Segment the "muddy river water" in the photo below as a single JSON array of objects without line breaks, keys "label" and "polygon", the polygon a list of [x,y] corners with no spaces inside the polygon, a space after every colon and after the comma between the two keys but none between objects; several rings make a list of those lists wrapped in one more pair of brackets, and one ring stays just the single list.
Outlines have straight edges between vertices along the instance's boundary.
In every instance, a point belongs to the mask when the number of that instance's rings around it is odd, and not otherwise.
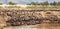
[{"label": "muddy river water", "polygon": [[6,27],[3,29],[60,29],[60,24],[38,24],[36,25],[32,25],[20,26],[16,26],[12,27],[10,26],[11,27]]}]

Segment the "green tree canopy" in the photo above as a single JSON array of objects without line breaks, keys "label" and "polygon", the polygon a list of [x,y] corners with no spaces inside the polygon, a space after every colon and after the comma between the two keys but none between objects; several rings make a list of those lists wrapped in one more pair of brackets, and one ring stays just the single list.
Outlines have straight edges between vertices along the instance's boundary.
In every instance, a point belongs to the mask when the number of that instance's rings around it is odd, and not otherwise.
[{"label": "green tree canopy", "polygon": [[60,3],[59,1],[57,5],[60,5]]},{"label": "green tree canopy", "polygon": [[50,5],[56,6],[60,6],[60,2],[57,2],[53,1],[55,2],[50,2],[50,3],[47,1],[43,2],[32,2],[27,5],[40,5],[44,6],[45,4],[45,6]]},{"label": "green tree canopy", "polygon": [[1,6],[3,4],[1,3],[0,3]]},{"label": "green tree canopy", "polygon": [[54,1],[53,4],[55,7],[57,4],[57,2]]},{"label": "green tree canopy", "polygon": [[49,5],[48,1],[44,2],[32,2],[27,5]]},{"label": "green tree canopy", "polygon": [[42,3],[45,5],[49,5],[48,1]]},{"label": "green tree canopy", "polygon": [[15,3],[11,2],[7,3],[10,5],[15,5]]},{"label": "green tree canopy", "polygon": [[29,3],[31,4],[27,4],[30,5],[36,5],[36,3],[34,2]]},{"label": "green tree canopy", "polygon": [[51,5],[53,5],[52,1],[50,4]]}]

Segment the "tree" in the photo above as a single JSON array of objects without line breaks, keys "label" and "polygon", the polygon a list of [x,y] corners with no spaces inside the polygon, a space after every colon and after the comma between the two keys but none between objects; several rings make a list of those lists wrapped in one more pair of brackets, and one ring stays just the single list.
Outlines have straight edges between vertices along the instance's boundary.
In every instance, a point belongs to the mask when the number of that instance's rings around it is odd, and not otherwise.
[{"label": "tree", "polygon": [[53,5],[53,3],[50,3],[50,5]]},{"label": "tree", "polygon": [[[2,3],[0,2],[0,5],[2,5]],[[1,1],[1,0],[0,0]]]},{"label": "tree", "polygon": [[27,5],[47,5],[45,6],[49,5],[48,1],[44,2],[32,2],[29,4]]},{"label": "tree", "polygon": [[57,4],[57,2],[54,1],[53,4],[55,7]]},{"label": "tree", "polygon": [[31,2],[32,5],[36,5],[36,3],[35,2]]},{"label": "tree", "polygon": [[3,4],[1,3],[0,3],[1,6]]},{"label": "tree", "polygon": [[32,2],[27,5],[35,5],[35,2]]},{"label": "tree", "polygon": [[15,3],[11,2],[7,3],[10,5],[15,5]]},{"label": "tree", "polygon": [[32,2],[29,4],[26,5],[40,5],[40,3],[38,2]]},{"label": "tree", "polygon": [[59,1],[57,5],[59,5],[60,7],[60,3]]},{"label": "tree", "polygon": [[47,5],[45,6],[49,5],[48,1],[44,2],[43,1],[44,5]]}]

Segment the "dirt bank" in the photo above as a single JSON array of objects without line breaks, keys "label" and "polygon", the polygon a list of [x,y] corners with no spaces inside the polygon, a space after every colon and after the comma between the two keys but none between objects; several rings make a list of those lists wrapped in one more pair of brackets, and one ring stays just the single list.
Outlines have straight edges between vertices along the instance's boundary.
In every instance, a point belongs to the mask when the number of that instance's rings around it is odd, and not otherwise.
[{"label": "dirt bank", "polygon": [[21,26],[9,27],[3,28],[6,29],[60,29],[60,24],[38,24],[36,25],[31,25],[25,26]]},{"label": "dirt bank", "polygon": [[1,23],[0,24],[3,24],[1,25],[0,26],[2,27],[15,26],[30,25],[43,24],[46,23],[46,24],[57,23],[59,24],[60,22],[60,11],[38,11],[32,10],[34,11],[24,10],[2,10],[4,11],[0,11],[0,21]]}]

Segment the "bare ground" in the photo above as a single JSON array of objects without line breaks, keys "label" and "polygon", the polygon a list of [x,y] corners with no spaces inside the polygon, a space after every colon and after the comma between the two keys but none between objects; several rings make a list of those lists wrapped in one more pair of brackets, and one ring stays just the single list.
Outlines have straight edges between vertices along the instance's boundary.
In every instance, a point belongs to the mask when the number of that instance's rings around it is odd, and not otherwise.
[{"label": "bare ground", "polygon": [[12,26],[4,28],[5,29],[60,29],[60,24],[36,24],[38,25],[34,25],[22,26],[16,26],[10,27]]}]

